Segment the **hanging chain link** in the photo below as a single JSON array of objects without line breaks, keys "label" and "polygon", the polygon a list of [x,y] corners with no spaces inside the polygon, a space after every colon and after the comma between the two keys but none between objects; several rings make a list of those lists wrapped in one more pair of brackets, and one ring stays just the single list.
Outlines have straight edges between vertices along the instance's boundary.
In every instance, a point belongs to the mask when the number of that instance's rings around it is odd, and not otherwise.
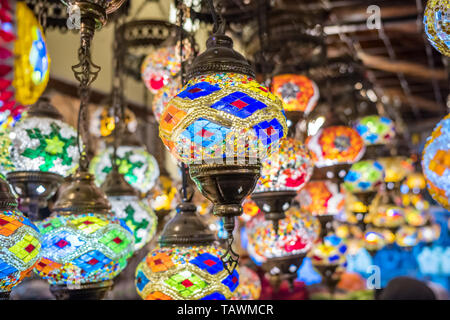
[{"label": "hanging chain link", "polygon": [[[75,77],[79,83],[80,107],[78,117],[78,123],[77,127],[78,131],[77,138],[78,149],[80,156],[80,169],[85,172],[89,166],[89,160],[87,155],[90,145],[90,139],[88,129],[88,106],[90,94],[90,86],[96,79],[101,69],[98,65],[94,64],[91,59],[91,50],[90,52],[91,43],[95,30],[95,22],[87,20],[82,23],[81,30],[81,44],[78,53],[79,63],[73,66],[72,69]],[[81,146],[84,140],[85,147]]]},{"label": "hanging chain link", "polygon": [[37,4],[38,8],[38,20],[43,30],[44,35],[46,34],[47,24],[48,11],[47,4],[47,0],[38,0]]}]

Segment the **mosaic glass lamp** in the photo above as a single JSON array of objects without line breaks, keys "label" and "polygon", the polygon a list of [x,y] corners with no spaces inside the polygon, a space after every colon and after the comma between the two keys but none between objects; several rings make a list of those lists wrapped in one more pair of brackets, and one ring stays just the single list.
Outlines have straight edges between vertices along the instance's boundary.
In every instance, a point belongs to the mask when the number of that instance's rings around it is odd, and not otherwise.
[{"label": "mosaic glass lamp", "polygon": [[15,89],[15,97],[18,103],[25,105],[30,105],[35,103],[45,90],[49,79],[50,69],[50,60],[43,30],[32,11],[22,2],[17,2],[16,7],[16,18],[17,28],[16,32],[17,36],[14,46],[14,79],[12,84]]},{"label": "mosaic glass lamp", "polygon": [[160,123],[161,116],[169,101],[181,90],[181,86],[176,81],[172,81],[167,85],[156,92],[153,97],[152,104],[152,110],[156,120]]},{"label": "mosaic glass lamp", "polygon": [[272,87],[273,93],[283,101],[284,110],[287,112],[297,111],[307,115],[315,108],[319,99],[319,89],[313,80],[304,75],[290,74],[280,74],[273,77],[272,82]]},{"label": "mosaic glass lamp", "polygon": [[58,299],[102,299],[113,284],[113,279],[127,266],[127,260],[133,253],[134,240],[133,233],[123,221],[115,217],[111,212],[111,207],[104,193],[95,185],[93,176],[87,172],[77,171],[73,177],[71,183],[63,189],[53,208],[53,214],[38,224],[42,239],[42,258],[36,266],[36,273],[49,282],[52,294]]},{"label": "mosaic glass lamp", "polygon": [[313,136],[307,137],[306,144],[311,153],[311,155],[316,167],[325,167],[340,164],[351,164],[360,160],[363,155],[365,150],[364,141],[356,130],[350,127],[344,126],[332,126],[320,130]]},{"label": "mosaic glass lamp", "polygon": [[347,246],[344,242],[344,240],[333,233],[328,233],[328,234],[315,243],[308,255],[311,259],[312,264],[317,271],[321,274],[322,280],[332,294],[333,294],[340,279],[340,272],[339,267],[345,265],[346,259]]},{"label": "mosaic glass lamp", "polygon": [[423,173],[427,182],[428,190],[433,198],[435,200],[445,208],[450,211],[450,204],[449,200],[450,196],[450,113],[440,121],[436,126],[431,135],[428,139],[424,148],[422,158],[422,165]]},{"label": "mosaic glass lamp", "polygon": [[423,226],[418,228],[418,235],[419,241],[428,244],[430,244],[435,241],[438,240],[441,234],[441,228],[440,224],[432,222],[430,220]]},{"label": "mosaic glass lamp", "polygon": [[345,196],[340,192],[338,184],[330,181],[323,180],[321,181],[309,181],[302,190],[298,193],[298,197],[301,209],[315,216],[328,215],[335,215],[340,213],[344,208],[345,200]]},{"label": "mosaic glass lamp", "polygon": [[171,178],[168,174],[163,174],[160,175],[159,179],[151,193],[151,196],[149,200],[150,206],[157,216],[160,223],[162,223],[164,218],[169,215],[169,213],[176,209],[175,208],[177,203],[177,189],[174,184]]},{"label": "mosaic glass lamp", "polygon": [[180,60],[177,56],[177,50],[176,46],[162,46],[164,47],[155,48],[151,50],[144,59],[141,66],[141,77],[146,87],[151,93],[156,94],[174,82],[176,82],[173,78],[181,71]]},{"label": "mosaic glass lamp", "polygon": [[27,112],[27,116],[22,118],[10,131],[9,136],[11,143],[9,148],[11,161],[15,168],[7,173],[7,179],[21,199],[21,205],[32,220],[39,220],[43,218],[38,215],[38,207],[45,207],[46,200],[53,196],[57,188],[64,178],[75,171],[78,165],[79,155],[77,144],[77,133],[75,129],[63,121],[62,116],[50,103],[48,98],[41,97]]},{"label": "mosaic glass lamp", "polygon": [[246,266],[241,266],[239,270],[240,278],[240,283],[236,291],[236,293],[232,298],[232,300],[258,300],[261,294],[261,281],[257,273],[250,268]]},{"label": "mosaic glass lamp", "polygon": [[286,138],[281,140],[279,150],[271,155],[262,162],[261,176],[251,197],[257,203],[259,207],[264,213],[266,219],[273,221],[276,233],[279,220],[285,217],[284,213],[290,206],[292,199],[296,196],[298,191],[306,184],[312,175],[313,165],[308,152],[303,147],[301,142],[292,138]]},{"label": "mosaic glass lamp", "polygon": [[181,90],[167,105],[161,117],[159,132],[162,140],[176,158],[189,166],[190,175],[202,194],[214,204],[214,214],[225,219],[224,226],[231,237],[235,222],[234,217],[242,214],[242,200],[252,192],[260,175],[261,161],[276,149],[274,145],[286,135],[287,127],[281,101],[255,80],[254,70],[243,56],[234,50],[232,40],[225,35],[225,23],[215,27],[214,34],[207,40],[207,50],[195,58],[187,73],[187,83]]},{"label": "mosaic glass lamp", "polygon": [[4,179],[0,178],[0,300],[7,300],[12,289],[28,276],[38,262],[40,257],[41,243],[39,231],[17,208],[17,203],[16,199],[13,195],[8,184]]},{"label": "mosaic glass lamp", "polygon": [[[156,160],[137,139],[134,133],[127,131],[123,133],[122,137],[119,141],[119,145],[117,149],[117,162],[119,173],[124,175],[126,180],[130,185],[144,195],[153,188],[159,175],[159,167]],[[105,180],[107,175],[112,169],[113,146],[110,145],[105,149],[99,152],[91,161],[89,171],[95,175],[95,181],[98,186],[101,186]]]},{"label": "mosaic glass lamp", "polygon": [[395,126],[394,122],[390,119],[382,116],[376,115],[367,115],[357,120],[354,127],[358,132],[364,141],[365,145],[374,145],[387,144],[391,143],[395,135]]},{"label": "mosaic glass lamp", "polygon": [[395,235],[395,241],[397,245],[403,248],[411,249],[411,248],[415,246],[419,243],[419,239],[418,232],[417,228],[406,225],[405,225],[398,229]]},{"label": "mosaic glass lamp", "polygon": [[117,170],[113,168],[113,169],[108,175],[102,186],[102,189],[105,193],[111,205],[111,210],[114,215],[125,223],[133,233],[134,237],[134,250],[135,252],[139,250],[144,246],[155,236],[157,228],[157,218],[150,206],[143,201],[139,199],[138,194]]},{"label": "mosaic glass lamp", "polygon": [[435,49],[441,53],[446,56],[450,56],[450,21],[449,15],[450,15],[448,2],[445,0],[428,0],[427,5],[425,9],[423,20],[424,27],[425,33],[428,39]]},{"label": "mosaic glass lamp", "polygon": [[258,215],[248,222],[246,226],[246,231],[248,239],[248,244],[247,249],[251,258],[260,265],[268,276],[273,287],[277,289],[285,279],[293,286],[293,282],[297,277],[297,271],[307,253],[312,247],[317,235],[311,226],[306,227],[302,213],[295,207],[291,207],[286,213],[286,217],[280,220],[278,232],[275,232],[273,224],[269,221],[265,220],[263,215]]},{"label": "mosaic glass lamp", "polygon": [[[89,125],[89,130],[92,135],[96,137],[107,137],[111,135],[115,128],[113,108],[108,104],[102,106],[96,107],[91,114]],[[125,110],[124,121],[126,128],[131,132],[135,132],[137,127],[137,121],[136,117],[132,111],[127,108]]]},{"label": "mosaic glass lamp", "polygon": [[230,274],[221,261],[221,257],[226,254],[224,250],[220,248],[213,234],[197,214],[195,205],[189,202],[184,202],[178,205],[175,217],[168,222],[164,228],[159,240],[159,245],[148,254],[137,267],[135,283],[138,294],[145,300],[225,300],[233,297],[239,284],[239,275],[236,268]]},{"label": "mosaic glass lamp", "polygon": [[364,246],[371,256],[374,257],[376,253],[380,250],[386,245],[386,241],[382,233],[377,230],[375,230],[371,228],[370,228],[365,232],[364,237]]},{"label": "mosaic glass lamp", "polygon": [[380,228],[384,228],[388,229],[394,233],[405,223],[405,212],[403,208],[399,206],[396,206],[392,204],[379,204],[373,214],[371,218],[371,222],[375,227]]}]

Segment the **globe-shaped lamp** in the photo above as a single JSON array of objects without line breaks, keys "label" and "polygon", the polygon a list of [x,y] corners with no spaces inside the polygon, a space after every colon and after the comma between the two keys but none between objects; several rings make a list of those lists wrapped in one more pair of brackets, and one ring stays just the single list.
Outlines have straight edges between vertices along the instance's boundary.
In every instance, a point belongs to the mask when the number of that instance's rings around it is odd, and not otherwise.
[{"label": "globe-shaped lamp", "polygon": [[424,148],[422,158],[422,169],[427,182],[428,189],[432,197],[446,209],[450,210],[450,205],[449,201],[450,195],[450,114],[449,114],[437,124],[431,135],[428,139]]},{"label": "globe-shaped lamp", "polygon": [[373,145],[386,144],[391,143],[395,135],[395,126],[394,122],[390,119],[382,116],[374,115],[368,115],[357,120],[354,127],[358,132],[364,141],[365,145]]},{"label": "globe-shaped lamp", "polygon": [[236,269],[228,271],[220,258],[226,253],[216,242],[212,233],[196,213],[196,206],[189,202],[183,202],[177,208],[177,214],[166,225],[159,240],[159,245],[148,254],[137,267],[135,284],[138,293],[144,300],[225,300],[233,297],[239,284],[239,275]]},{"label": "globe-shaped lamp", "polygon": [[42,238],[42,258],[36,267],[37,274],[49,281],[51,293],[58,299],[101,299],[112,286],[114,278],[126,267],[128,258],[132,255],[134,242],[133,234],[124,222],[113,215],[110,210],[111,206],[103,192],[95,186],[93,176],[86,172],[78,171],[73,177],[71,183],[64,188],[54,206],[52,216],[41,221],[38,225]]},{"label": "globe-shaped lamp", "polygon": [[428,0],[427,5],[425,9],[423,20],[424,27],[425,33],[429,41],[433,46],[437,50],[442,54],[446,56],[450,56],[450,47],[449,14],[448,3],[444,0]]},{"label": "globe-shaped lamp", "polygon": [[240,279],[240,283],[237,289],[235,294],[232,298],[232,300],[258,300],[261,294],[261,281],[257,273],[250,268],[246,266],[241,266],[239,270]]},{"label": "globe-shaped lamp", "polygon": [[41,243],[39,231],[17,208],[17,202],[10,189],[9,185],[4,179],[0,178],[0,274],[0,300],[8,299],[10,291],[26,277],[28,276],[40,259]]}]

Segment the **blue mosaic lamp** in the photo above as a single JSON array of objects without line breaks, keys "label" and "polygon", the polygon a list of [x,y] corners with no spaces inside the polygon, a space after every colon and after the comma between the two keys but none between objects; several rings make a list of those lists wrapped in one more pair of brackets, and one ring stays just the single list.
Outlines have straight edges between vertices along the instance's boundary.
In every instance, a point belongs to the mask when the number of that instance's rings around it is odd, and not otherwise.
[{"label": "blue mosaic lamp", "polygon": [[189,166],[189,173],[202,194],[214,204],[213,214],[224,219],[224,227],[229,236],[227,249],[231,251],[232,236],[235,223],[234,217],[243,214],[242,202],[253,190],[260,175],[261,162],[275,150],[279,141],[287,134],[287,126],[281,100],[255,80],[255,72],[246,59],[233,49],[233,40],[225,35],[225,24],[215,11],[210,2],[212,16],[222,23],[216,23],[211,37],[206,41],[207,50],[195,58],[187,72],[187,82],[180,92],[168,102],[161,116],[159,131],[162,141],[176,158]]},{"label": "blue mosaic lamp", "polygon": [[95,186],[93,176],[86,172],[78,171],[74,176],[71,183],[63,188],[60,196],[54,206],[52,215],[38,224],[42,237],[42,258],[36,266],[36,272],[49,282],[52,294],[58,299],[101,299],[113,285],[113,279],[127,266],[127,260],[133,253],[134,238],[133,234],[124,221],[113,216],[109,202],[103,192]]}]

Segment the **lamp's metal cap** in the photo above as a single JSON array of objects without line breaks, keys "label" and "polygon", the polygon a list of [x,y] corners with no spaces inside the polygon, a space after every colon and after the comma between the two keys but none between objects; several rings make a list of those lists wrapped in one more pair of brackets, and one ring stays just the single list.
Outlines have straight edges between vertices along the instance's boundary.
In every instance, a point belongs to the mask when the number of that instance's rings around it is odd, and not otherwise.
[{"label": "lamp's metal cap", "polygon": [[67,214],[88,213],[95,213],[106,214],[110,213],[111,206],[106,196],[101,189],[95,185],[93,175],[87,172],[77,171],[74,175],[69,186],[65,187],[55,204],[53,210],[59,213]]},{"label": "lamp's metal cap", "polygon": [[177,206],[177,215],[169,221],[164,228],[159,239],[160,246],[165,247],[174,245],[179,246],[206,245],[211,245],[215,240],[214,234],[210,231],[205,223],[201,219],[196,212],[196,206],[190,202],[183,202]]},{"label": "lamp's metal cap", "polygon": [[7,210],[11,210],[17,208],[18,204],[16,199],[11,190],[9,185],[4,179],[0,178],[0,211]]},{"label": "lamp's metal cap", "polygon": [[27,115],[33,117],[45,117],[58,120],[63,120],[63,116],[62,115],[50,102],[49,98],[47,97],[40,97],[35,104],[33,104],[27,112]]},{"label": "lamp's metal cap", "polygon": [[233,42],[231,38],[223,34],[213,34],[206,42],[207,49],[201,54],[195,58],[187,73],[187,81],[198,76],[210,73],[230,72],[243,74],[251,77],[255,77],[255,72],[253,68],[245,58],[245,57],[233,49]]},{"label": "lamp's metal cap", "polygon": [[126,181],[123,175],[113,168],[106,178],[104,182],[101,187],[107,196],[137,196],[138,194],[136,190]]}]

